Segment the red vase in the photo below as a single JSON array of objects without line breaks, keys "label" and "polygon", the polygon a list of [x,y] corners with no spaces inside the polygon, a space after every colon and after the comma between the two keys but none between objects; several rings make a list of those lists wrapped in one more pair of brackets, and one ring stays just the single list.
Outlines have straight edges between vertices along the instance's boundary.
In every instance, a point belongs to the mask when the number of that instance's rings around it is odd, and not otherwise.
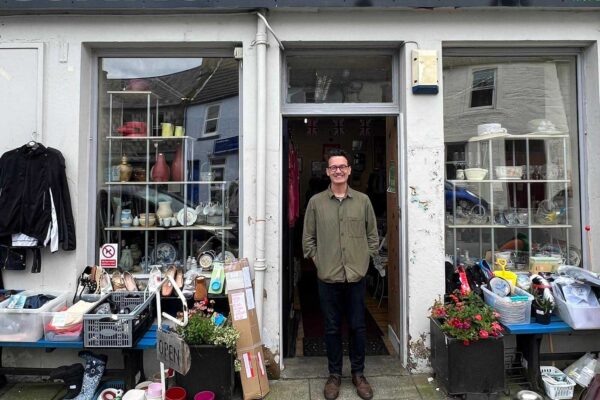
[{"label": "red vase", "polygon": [[164,182],[169,181],[170,170],[163,153],[159,153],[157,159],[156,163],[154,165],[151,170],[151,175],[152,181],[159,182]]},{"label": "red vase", "polygon": [[171,165],[171,177],[173,181],[183,181],[183,156],[182,145],[178,146],[176,151],[175,156]]}]

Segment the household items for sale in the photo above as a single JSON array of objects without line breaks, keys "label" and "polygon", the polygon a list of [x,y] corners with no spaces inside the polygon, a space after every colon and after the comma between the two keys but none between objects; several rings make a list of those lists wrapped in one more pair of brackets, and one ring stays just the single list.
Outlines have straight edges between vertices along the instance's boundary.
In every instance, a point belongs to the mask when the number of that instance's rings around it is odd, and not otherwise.
[{"label": "household items for sale", "polygon": [[587,387],[594,378],[598,360],[596,358],[592,353],[588,352],[585,354],[572,364],[567,367],[564,371],[565,374],[579,385],[583,387]]},{"label": "household items for sale", "polygon": [[153,400],[155,399],[162,400],[162,385],[159,383],[151,383],[148,387],[146,393],[146,399],[149,400]]},{"label": "household items for sale", "polygon": [[134,389],[133,389],[126,392],[123,397],[122,400],[147,400],[146,394],[146,390]]},{"label": "household items for sale", "polygon": [[117,132],[124,136],[137,137],[142,137],[147,136],[147,123],[140,121],[128,121],[124,123],[124,124],[117,128]]},{"label": "household items for sale", "polygon": [[124,228],[130,228],[133,221],[133,219],[132,214],[130,209],[122,209],[121,211],[120,222],[120,226]]},{"label": "household items for sale", "polygon": [[127,182],[131,180],[132,173],[133,171],[133,167],[128,163],[128,159],[127,156],[123,155],[121,159],[121,163],[119,165],[119,180],[122,182]]},{"label": "household items for sale", "polygon": [[545,199],[540,202],[536,210],[535,218],[535,222],[539,224],[548,225],[554,225],[559,224],[566,214],[566,209],[559,207],[555,202],[550,199]]},{"label": "household items for sale", "polygon": [[155,213],[143,213],[139,215],[140,226],[146,226],[146,225],[150,226],[154,226],[156,221],[156,218]]},{"label": "household items for sale", "polygon": [[225,276],[224,265],[222,262],[218,262],[214,261],[213,264],[213,269],[211,275],[209,288],[207,293],[214,294],[222,294],[224,287]]},{"label": "household items for sale", "polygon": [[189,226],[194,224],[196,220],[196,214],[193,209],[185,207],[184,206],[177,214],[177,220],[181,226]]},{"label": "household items for sale", "polygon": [[[598,300],[594,290],[589,285],[581,284],[570,278],[561,277],[552,282],[552,286],[556,304],[556,312],[562,320],[574,329],[600,329],[600,306],[598,306]],[[567,302],[567,294],[569,297],[569,302]],[[567,291],[563,290],[568,287]]]},{"label": "household items for sale", "polygon": [[481,288],[483,292],[485,302],[496,310],[500,315],[499,320],[504,324],[526,324],[530,323],[531,309],[531,305],[534,297],[529,293],[517,287],[513,288],[513,295],[502,297],[493,292],[487,286],[482,286]]},{"label": "household items for sale", "polygon": [[565,374],[557,368],[553,366],[541,366],[540,368],[541,376],[547,396],[554,400],[565,399],[572,399],[574,392],[575,382]]},{"label": "household items for sale", "polygon": [[24,294],[18,294],[11,296],[5,308],[12,309],[38,309],[48,302],[56,298],[55,296],[43,294],[26,295]]},{"label": "household items for sale", "polygon": [[79,363],[76,363],[71,365],[59,366],[50,372],[49,377],[52,380],[62,380],[66,387],[67,391],[63,399],[75,399],[79,394],[81,390],[84,373],[84,369],[83,365]]},{"label": "household items for sale", "polygon": [[502,258],[497,258],[495,264],[497,269],[494,271],[494,275],[498,277],[502,278],[509,282],[512,287],[516,286],[517,276],[514,272],[506,270],[507,263],[506,259]]},{"label": "household items for sale", "polygon": [[522,178],[524,169],[523,166],[497,166],[494,168],[496,179],[507,180],[519,180]]},{"label": "household items for sale", "polygon": [[170,169],[166,161],[165,155],[162,153],[158,153],[157,159],[155,163],[151,169],[150,174],[152,181],[157,182],[165,182],[169,181],[170,175]]},{"label": "household items for sale", "polygon": [[162,136],[165,137],[169,137],[173,136],[174,132],[174,127],[172,123],[161,123],[162,132]]},{"label": "household items for sale", "polygon": [[600,287],[600,280],[599,275],[591,271],[585,270],[582,268],[569,265],[561,265],[557,270],[558,275],[564,275],[582,283],[586,283],[591,285]]},{"label": "household items for sale", "polygon": [[545,400],[542,396],[535,392],[530,390],[520,390],[516,395],[516,399],[519,400]]},{"label": "household items for sale", "polygon": [[0,198],[0,236],[7,236],[10,242],[12,235],[25,235],[36,241],[36,245],[49,246],[52,252],[57,251],[61,243],[63,250],[74,250],[76,246],[75,228],[70,199],[70,195],[65,170],[65,159],[59,151],[36,142],[31,142],[21,147],[5,152],[0,159],[0,170],[4,171],[0,180],[2,191]]},{"label": "household items for sale", "polygon": [[527,127],[529,131],[527,135],[555,135],[565,133],[560,131],[559,131],[553,122],[547,119],[533,119],[527,122]]},{"label": "household items for sale", "polygon": [[27,248],[22,248],[4,245],[0,245],[0,268],[7,270],[23,270],[26,268],[27,260]]},{"label": "household items for sale", "polygon": [[500,123],[486,123],[484,124],[479,124],[477,127],[477,132],[478,136],[480,136],[488,138],[508,136],[507,130],[502,127]]},{"label": "household items for sale", "polygon": [[168,265],[174,263],[177,257],[177,249],[171,243],[167,242],[160,242],[156,248],[156,260],[157,264]]},{"label": "household items for sale", "polygon": [[531,273],[548,272],[556,272],[563,259],[558,257],[550,256],[531,256],[529,259],[529,265]]},{"label": "household items for sale", "polygon": [[187,396],[187,392],[184,388],[175,386],[175,387],[168,388],[165,393],[165,400],[186,400]]},{"label": "household items for sale", "polygon": [[501,297],[506,297],[510,295],[511,291],[511,284],[505,279],[497,276],[492,278],[489,282],[489,286],[493,293]]},{"label": "household items for sale", "polygon": [[487,174],[488,170],[487,169],[479,168],[466,168],[464,171],[467,180],[483,180]]},{"label": "household items for sale", "polygon": [[[167,269],[165,273],[165,278],[170,277],[172,278],[180,289],[184,287],[184,275],[183,271],[181,267],[177,267],[174,265],[170,265]],[[166,297],[171,296],[173,290],[173,286],[170,280],[167,280],[163,285],[161,291],[162,296]]]}]

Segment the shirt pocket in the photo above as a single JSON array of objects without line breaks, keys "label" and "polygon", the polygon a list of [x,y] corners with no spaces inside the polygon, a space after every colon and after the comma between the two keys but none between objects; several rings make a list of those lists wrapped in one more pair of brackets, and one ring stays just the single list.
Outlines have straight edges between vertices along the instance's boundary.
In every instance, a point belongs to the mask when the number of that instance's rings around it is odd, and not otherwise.
[{"label": "shirt pocket", "polygon": [[355,218],[348,218],[348,233],[351,238],[362,238],[366,237],[366,232],[365,223],[363,219]]}]

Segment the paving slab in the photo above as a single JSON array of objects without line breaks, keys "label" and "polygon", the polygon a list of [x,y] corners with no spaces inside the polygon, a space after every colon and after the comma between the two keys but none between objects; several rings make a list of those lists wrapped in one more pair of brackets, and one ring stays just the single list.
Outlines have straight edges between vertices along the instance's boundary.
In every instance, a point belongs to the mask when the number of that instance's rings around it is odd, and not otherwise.
[{"label": "paving slab", "polygon": [[[421,398],[410,376],[380,376],[376,377],[367,377],[373,388],[374,394],[374,399],[381,400],[420,400]],[[339,400],[360,400],[360,397],[356,394],[356,390],[350,378],[343,378],[340,393]],[[323,388],[325,383],[325,379],[310,379],[310,400],[324,399],[323,392]]]},{"label": "paving slab", "polygon": [[37,383],[21,383],[13,384],[13,386],[0,396],[1,400],[55,400],[62,399],[65,393],[63,384]]},{"label": "paving slab", "polygon": [[[326,378],[329,376],[326,357],[296,357],[283,360],[285,368],[281,374],[282,379],[295,379]],[[398,358],[393,356],[367,356],[365,362],[365,374],[367,377],[380,376],[396,376],[409,375],[407,371],[402,367]],[[342,376],[350,376],[350,360],[345,356]]]},{"label": "paving slab", "polygon": [[265,400],[310,400],[310,383],[308,379],[301,379],[295,380],[273,380],[269,382],[270,391]]},{"label": "paving slab", "polygon": [[412,376],[412,380],[418,392],[423,400],[443,400],[447,398],[444,392],[439,386],[435,380],[430,380],[431,376],[427,374],[417,374]]}]

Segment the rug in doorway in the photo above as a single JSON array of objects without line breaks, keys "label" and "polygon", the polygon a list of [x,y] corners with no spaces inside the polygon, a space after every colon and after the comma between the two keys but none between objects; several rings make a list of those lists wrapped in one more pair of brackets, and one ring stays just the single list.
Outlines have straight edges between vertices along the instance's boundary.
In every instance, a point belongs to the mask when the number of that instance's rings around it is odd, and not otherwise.
[{"label": "rug in doorway", "polygon": [[[327,355],[325,343],[323,337],[303,337],[303,356],[309,357],[316,356],[322,357]],[[381,336],[368,336],[366,340],[365,352],[367,356],[380,355],[389,355],[387,348]],[[342,342],[344,355],[349,355],[348,349],[349,345],[349,341],[348,338],[344,337]]]}]

